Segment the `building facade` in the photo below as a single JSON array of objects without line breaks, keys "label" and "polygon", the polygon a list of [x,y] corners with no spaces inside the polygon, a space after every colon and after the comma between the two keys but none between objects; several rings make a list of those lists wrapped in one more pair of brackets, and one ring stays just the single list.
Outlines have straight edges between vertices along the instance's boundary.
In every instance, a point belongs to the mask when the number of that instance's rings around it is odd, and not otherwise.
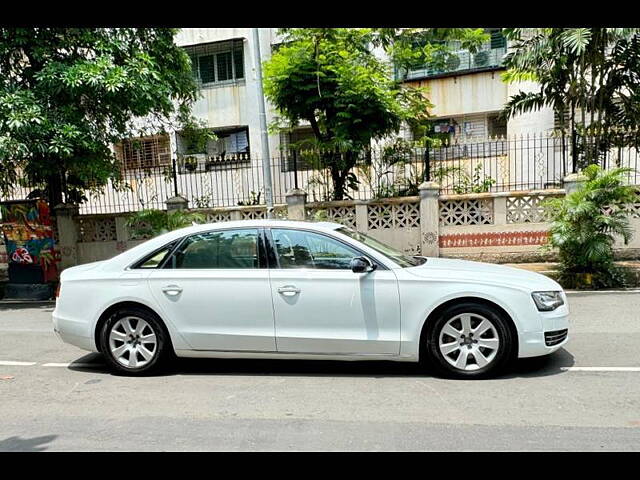
[{"label": "building facade", "polygon": [[[258,93],[252,28],[186,28],[177,33],[176,43],[185,49],[192,59],[193,73],[200,88],[200,97],[193,106],[193,114],[216,134],[216,140],[209,141],[205,147],[194,148],[186,135],[179,131],[126,141],[115,148],[133,188],[127,195],[137,197],[139,206],[159,208],[162,204],[154,204],[153,199],[170,195],[157,180],[170,165],[176,164],[175,192],[188,198],[192,207],[229,206],[250,203],[264,203],[262,188],[262,140],[258,104]],[[501,80],[502,61],[508,47],[500,29],[487,29],[491,39],[475,54],[460,49],[441,70],[425,67],[402,72],[394,71],[396,78],[412,86],[426,87],[433,107],[429,113],[434,118],[435,132],[448,134],[453,154],[446,159],[458,164],[470,177],[479,164],[502,184],[511,184],[514,172],[521,177],[525,168],[527,178],[538,175],[533,165],[519,165],[517,151],[510,155],[509,146],[500,140],[509,137],[550,132],[554,126],[554,114],[549,108],[503,121],[498,114],[511,96],[520,90],[535,88],[534,84],[508,85]],[[276,203],[283,203],[285,192],[295,186],[311,192],[322,179],[306,172],[303,160],[296,163],[296,170],[304,170],[294,174],[290,158],[282,158],[280,153],[287,145],[313,136],[310,127],[300,126],[296,130],[269,135],[270,162]],[[273,49],[279,42],[277,29],[261,28],[259,33],[262,62],[270,58]],[[471,158],[465,145],[488,153],[461,163],[461,158]],[[271,123],[277,113],[267,101],[267,124]],[[399,134],[407,140],[415,140],[413,132],[406,128]],[[544,165],[548,158],[539,157],[538,164]],[[541,187],[547,187],[548,182],[540,181]]]}]

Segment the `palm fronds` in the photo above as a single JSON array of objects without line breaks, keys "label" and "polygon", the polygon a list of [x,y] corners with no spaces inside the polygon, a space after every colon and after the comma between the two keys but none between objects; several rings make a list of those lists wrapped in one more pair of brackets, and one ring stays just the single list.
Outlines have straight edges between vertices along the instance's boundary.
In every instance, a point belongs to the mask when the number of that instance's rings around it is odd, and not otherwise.
[{"label": "palm fronds", "polygon": [[591,165],[583,170],[586,180],[582,188],[561,199],[555,199],[545,202],[545,210],[552,222],[550,232],[548,247],[558,249],[561,266],[561,276],[566,279],[576,275],[585,274],[593,274],[595,286],[619,286],[624,281],[624,277],[614,263],[613,249],[616,239],[621,238],[626,244],[632,239],[632,230],[629,220],[628,205],[638,200],[634,187],[623,184],[623,179],[630,169],[620,168],[607,171],[596,165]]}]

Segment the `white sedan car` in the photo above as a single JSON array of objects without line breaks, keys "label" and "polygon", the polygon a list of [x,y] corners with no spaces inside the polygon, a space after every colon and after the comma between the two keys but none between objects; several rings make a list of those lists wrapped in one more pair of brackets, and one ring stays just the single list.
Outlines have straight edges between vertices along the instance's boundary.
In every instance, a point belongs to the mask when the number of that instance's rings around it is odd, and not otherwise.
[{"label": "white sedan car", "polygon": [[61,276],[61,284],[53,316],[54,330],[63,341],[93,352],[101,352],[113,369],[130,374],[142,374],[155,370],[172,357],[269,358],[355,360],[389,360],[427,363],[442,374],[461,378],[482,377],[496,374],[513,359],[551,354],[567,342],[568,316],[567,298],[558,283],[540,274],[502,266],[450,259],[408,256],[365,235],[335,223],[313,223],[278,220],[257,220],[198,225],[160,235],[111,259],[65,269]]}]

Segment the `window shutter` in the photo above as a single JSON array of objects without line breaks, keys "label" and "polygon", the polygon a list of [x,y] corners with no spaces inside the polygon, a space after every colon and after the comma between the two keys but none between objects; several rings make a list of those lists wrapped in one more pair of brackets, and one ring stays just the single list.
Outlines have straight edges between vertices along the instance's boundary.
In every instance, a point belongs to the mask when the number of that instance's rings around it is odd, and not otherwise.
[{"label": "window shutter", "polygon": [[232,65],[231,52],[225,52],[223,53],[219,53],[216,55],[217,65],[218,81],[232,80]]},{"label": "window shutter", "polygon": [[237,79],[244,78],[244,69],[243,46],[243,42],[237,42],[234,46],[233,55],[233,59],[235,71],[235,78]]},{"label": "window shutter", "polygon": [[202,83],[210,83],[215,82],[214,57],[214,55],[199,56],[199,66],[200,78]]},{"label": "window shutter", "polygon": [[490,43],[491,49],[500,49],[506,47],[506,39],[502,33],[500,28],[495,30],[491,31],[491,36]]}]

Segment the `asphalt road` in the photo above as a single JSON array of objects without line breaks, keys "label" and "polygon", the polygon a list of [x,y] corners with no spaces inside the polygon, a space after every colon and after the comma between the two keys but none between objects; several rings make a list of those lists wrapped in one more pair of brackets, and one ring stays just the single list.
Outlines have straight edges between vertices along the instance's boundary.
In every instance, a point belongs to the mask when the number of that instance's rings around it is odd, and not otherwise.
[{"label": "asphalt road", "polygon": [[550,357],[518,361],[512,372],[500,378],[480,382],[438,379],[410,364],[387,362],[270,361],[238,360],[181,360],[170,373],[157,377],[133,378],[112,375],[100,357],[61,343],[52,333],[50,319],[52,307],[0,309],[0,451],[140,451],[317,450],[390,451],[507,450],[581,451],[640,450],[640,292],[570,294],[571,339],[567,346]]}]

